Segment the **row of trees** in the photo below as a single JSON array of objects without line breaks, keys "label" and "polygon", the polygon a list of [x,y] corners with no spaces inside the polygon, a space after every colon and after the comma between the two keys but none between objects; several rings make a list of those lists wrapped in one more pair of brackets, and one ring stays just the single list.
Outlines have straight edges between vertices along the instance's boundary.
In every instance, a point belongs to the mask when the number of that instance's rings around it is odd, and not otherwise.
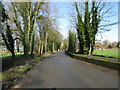
[{"label": "row of trees", "polygon": [[31,55],[35,54],[40,55],[44,54],[48,52],[54,52],[54,51],[59,49],[62,41],[62,35],[57,31],[57,27],[55,27],[55,23],[56,19],[55,20],[55,15],[52,15],[53,11],[54,12],[51,6],[50,7],[50,3],[38,2],[12,2],[10,3],[6,3],[2,4],[1,2],[2,10],[2,19],[1,24],[3,28],[2,33],[2,37],[5,44],[7,48],[12,54],[13,58],[15,55],[15,51],[14,53],[15,46],[15,42],[16,40],[16,45],[19,50],[20,43],[23,47],[24,55],[27,57],[30,53]]},{"label": "row of trees", "polygon": [[[75,26],[77,34],[77,38],[79,43],[79,49],[78,53],[83,54],[91,55],[93,53],[95,44],[95,37],[98,32],[101,28],[104,28],[105,31],[107,31],[107,29],[105,29],[105,26],[108,26],[116,24],[117,23],[113,23],[107,24],[109,23],[104,23],[104,25],[101,25],[101,23],[103,19],[105,16],[106,14],[107,16],[109,12],[110,14],[111,6],[109,4],[111,3],[103,2],[105,3],[100,2],[96,2],[92,1],[93,2],[87,1],[85,3],[84,1],[81,5],[83,6],[80,6],[80,4],[76,2],[74,4],[75,9],[76,13],[76,21]],[[72,51],[71,52],[75,51],[73,50],[69,50],[72,48],[71,47],[70,45],[72,44],[70,42],[72,37],[74,36],[69,33],[69,45],[70,43],[68,50]],[[109,6],[109,8],[105,7],[108,6]],[[73,40],[72,41],[76,40],[76,38]],[[73,47],[74,45],[74,44],[72,45]],[[73,32],[72,33],[73,35]]]}]

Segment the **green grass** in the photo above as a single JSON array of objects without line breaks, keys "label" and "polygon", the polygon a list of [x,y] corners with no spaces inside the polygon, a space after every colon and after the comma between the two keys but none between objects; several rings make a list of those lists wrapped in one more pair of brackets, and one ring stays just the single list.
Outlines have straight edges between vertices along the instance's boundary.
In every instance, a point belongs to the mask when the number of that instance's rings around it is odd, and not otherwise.
[{"label": "green grass", "polygon": [[22,66],[18,66],[10,69],[4,72],[0,73],[0,80],[2,80],[2,83],[5,84],[6,83],[8,87],[6,88],[9,88],[13,86],[14,84],[15,86],[16,81],[15,83],[15,79],[20,78],[22,74],[26,73],[32,66],[33,65],[20,65]]},{"label": "green grass", "polygon": [[118,59],[114,58],[110,58],[97,56],[91,56],[93,55],[90,56],[81,54],[77,54],[71,53],[67,51],[66,50],[66,54],[67,54],[73,58],[74,58],[90,63],[92,63],[99,66],[105,67],[116,70],[118,71],[120,67],[120,63]]},{"label": "green grass", "polygon": [[[12,56],[12,54],[10,53],[2,53],[1,55],[0,53],[0,58]],[[23,55],[23,52],[15,52],[15,55]]]},{"label": "green grass", "polygon": [[1,79],[3,84],[7,84],[8,85],[8,89],[9,88],[15,85],[17,83],[13,81],[18,78],[19,78],[24,74],[28,72],[31,68],[39,62],[41,62],[41,60],[42,58],[50,56],[52,54],[47,54],[45,55],[44,55],[40,57],[36,57],[26,61],[25,64],[13,67],[14,68],[9,68],[9,69],[3,72],[0,72],[0,81]]},{"label": "green grass", "polygon": [[92,53],[95,55],[100,55],[108,57],[119,58],[120,58],[120,55],[117,53],[120,52],[120,50],[111,50],[113,49],[100,50],[96,49],[98,50],[96,50]]},{"label": "green grass", "polygon": [[14,68],[10,68],[12,69],[6,71],[2,73],[2,80],[5,81],[9,81],[9,79],[13,78],[13,79],[20,76],[21,74],[25,73],[25,71],[31,67],[33,66],[30,65],[20,65],[22,66],[18,66]]},{"label": "green grass", "polygon": [[[0,52],[0,58],[12,56],[12,54],[10,53],[3,53],[1,54]],[[15,52],[15,55],[23,55],[25,53],[21,52]],[[42,57],[45,57],[50,55],[51,54],[47,54]]]}]

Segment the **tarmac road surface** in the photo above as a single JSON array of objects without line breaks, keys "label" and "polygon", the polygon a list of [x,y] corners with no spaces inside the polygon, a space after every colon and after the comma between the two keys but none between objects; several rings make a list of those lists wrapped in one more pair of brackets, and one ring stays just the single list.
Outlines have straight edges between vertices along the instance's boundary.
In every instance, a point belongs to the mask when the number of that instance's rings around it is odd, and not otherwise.
[{"label": "tarmac road surface", "polygon": [[45,58],[32,69],[21,79],[20,79],[15,87],[26,88],[118,88],[118,76],[117,74],[115,75],[108,73],[110,72],[103,71],[98,68],[92,66],[88,64],[83,63],[78,60],[78,61],[64,54],[64,51],[62,51]]}]

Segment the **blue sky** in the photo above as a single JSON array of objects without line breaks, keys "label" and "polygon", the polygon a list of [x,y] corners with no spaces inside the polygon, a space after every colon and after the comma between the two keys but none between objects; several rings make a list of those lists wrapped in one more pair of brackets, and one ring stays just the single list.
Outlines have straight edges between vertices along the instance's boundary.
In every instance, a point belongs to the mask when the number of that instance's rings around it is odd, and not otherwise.
[{"label": "blue sky", "polygon": [[[55,4],[56,5],[58,9],[58,13],[60,17],[58,20],[58,24],[57,24],[59,28],[59,30],[65,39],[66,37],[67,39],[68,33],[68,32],[70,29],[70,23],[69,19],[70,15],[70,12],[72,12],[72,9],[69,7],[71,7],[71,3],[69,2],[55,2],[53,3],[52,1],[52,4]],[[103,34],[103,39],[102,40],[108,39],[109,41],[113,42],[114,41],[118,41],[118,25],[113,25],[115,26],[108,27],[112,30],[104,33]],[[108,18],[104,18],[106,19],[109,19],[111,22],[118,21],[118,15],[116,12],[116,16]],[[117,5],[111,9],[113,9],[113,11],[117,12],[118,10],[118,5]],[[95,38],[100,39],[100,34],[97,34],[99,35]],[[74,14],[74,13],[75,12],[71,13]]]}]

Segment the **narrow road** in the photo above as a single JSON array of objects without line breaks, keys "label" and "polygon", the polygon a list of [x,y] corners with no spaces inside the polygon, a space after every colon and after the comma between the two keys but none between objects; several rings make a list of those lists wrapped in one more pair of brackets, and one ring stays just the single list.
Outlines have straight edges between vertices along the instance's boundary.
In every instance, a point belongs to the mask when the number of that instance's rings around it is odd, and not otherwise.
[{"label": "narrow road", "polygon": [[83,63],[73,59],[65,55],[63,51],[61,52],[59,52],[43,59],[42,62],[39,63],[31,70],[25,75],[25,77],[18,81],[18,85],[16,86],[23,88],[118,88],[118,77],[117,75],[113,75],[108,72],[100,70],[99,68],[96,68],[88,64]]}]

